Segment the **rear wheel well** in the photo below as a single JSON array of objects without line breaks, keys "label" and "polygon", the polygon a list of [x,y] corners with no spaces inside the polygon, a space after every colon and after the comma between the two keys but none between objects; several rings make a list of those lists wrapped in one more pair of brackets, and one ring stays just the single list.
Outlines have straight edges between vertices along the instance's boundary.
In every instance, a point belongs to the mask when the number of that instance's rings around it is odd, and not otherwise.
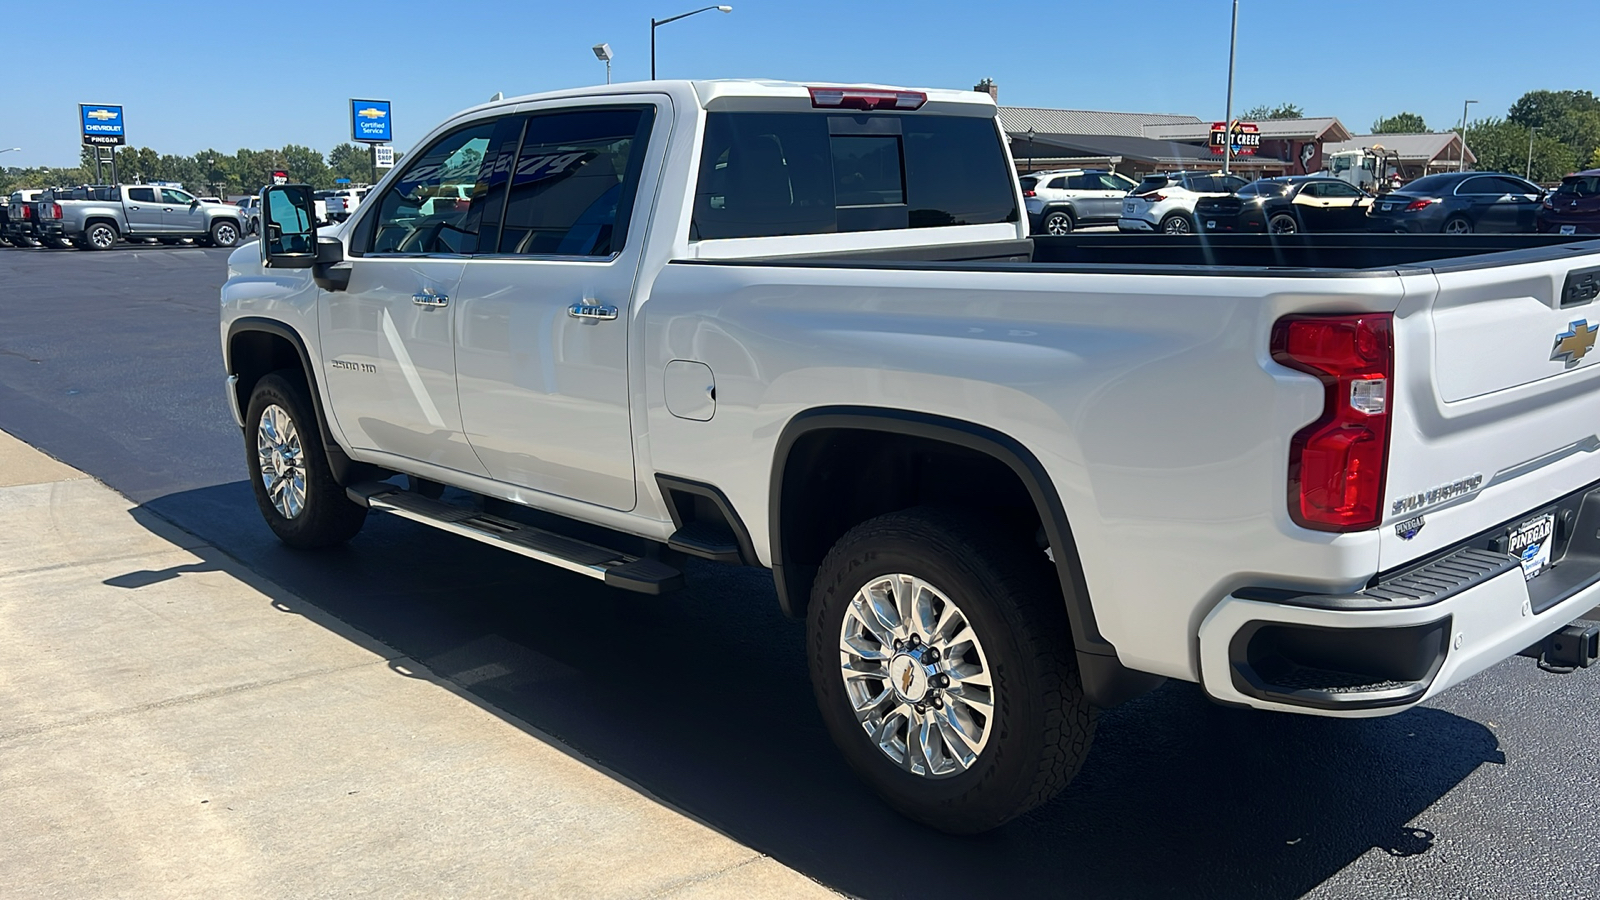
[{"label": "rear wheel well", "polygon": [[120,230],[114,218],[106,216],[94,216],[87,219],[84,223],[84,231],[87,232],[87,230],[97,224],[103,224],[107,225],[120,235]]}]

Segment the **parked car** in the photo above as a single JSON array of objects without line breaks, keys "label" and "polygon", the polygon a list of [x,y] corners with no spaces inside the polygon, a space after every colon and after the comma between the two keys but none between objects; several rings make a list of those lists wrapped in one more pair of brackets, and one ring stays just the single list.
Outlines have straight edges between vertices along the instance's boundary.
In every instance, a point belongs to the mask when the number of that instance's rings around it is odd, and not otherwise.
[{"label": "parked car", "polygon": [[1180,172],[1149,175],[1127,195],[1117,224],[1121,231],[1147,232],[1156,231],[1171,234],[1188,234],[1195,230],[1194,217],[1195,205],[1202,196],[1230,196],[1249,184],[1245,179],[1233,174]]},{"label": "parked car", "polygon": [[1020,178],[1024,201],[1032,232],[1053,235],[1067,234],[1078,227],[1089,225],[1115,224],[1122,211],[1123,200],[1137,183],[1125,176],[1105,169],[1061,169],[1029,174]]},{"label": "parked car", "polygon": [[1196,202],[1195,215],[1201,231],[1207,233],[1261,233],[1290,234],[1302,232],[1358,232],[1366,230],[1368,208],[1375,198],[1342,179],[1325,176],[1295,176],[1285,178],[1263,179],[1250,183],[1233,195],[1224,197],[1202,197]]},{"label": "parked car", "polygon": [[325,209],[328,220],[336,223],[345,221],[349,216],[355,212],[367,192],[366,188],[345,188],[332,191],[329,196],[325,198]]},{"label": "parked car", "polygon": [[106,189],[94,199],[55,201],[51,216],[39,224],[50,233],[89,250],[109,250],[121,239],[138,240],[152,239],[169,242],[190,238],[204,244],[227,247],[234,246],[241,232],[238,209],[231,204],[202,202],[189,193],[175,188],[150,185],[122,185]]},{"label": "parked car", "polygon": [[10,195],[7,206],[8,214],[5,226],[5,236],[15,247],[35,247],[40,245],[37,229],[35,202],[44,191],[36,189],[24,189],[15,191]]},{"label": "parked car", "polygon": [[[231,253],[220,295],[220,382],[248,452],[241,455],[263,521],[289,547],[312,552],[354,539],[371,514],[397,517],[618,588],[656,595],[683,584],[683,557],[770,569],[783,612],[802,621],[819,716],[851,767],[897,810],[933,827],[966,834],[994,827],[1048,800],[1070,781],[1087,756],[1097,713],[1174,677],[1226,705],[1347,719],[1403,712],[1525,649],[1570,672],[1600,657],[1577,620],[1600,603],[1600,454],[1588,453],[1600,412],[1599,328],[1550,296],[1569,274],[1600,264],[1600,250],[1582,243],[1329,247],[1314,267],[1285,267],[1282,247],[1238,241],[1235,265],[1164,265],[1161,258],[1091,270],[1031,260],[1099,234],[1031,243],[996,106],[984,93],[721,80],[590,87],[480,104],[429,131],[346,225],[319,233],[306,185],[267,188],[260,241]],[[619,651],[641,690],[699,690],[713,703],[728,666],[698,665],[710,682],[673,681],[674,652],[721,653],[707,646]],[[549,605],[572,593],[527,569],[518,575]],[[692,594],[650,614],[703,617]],[[748,653],[785,654],[793,642],[764,636]],[[1374,769],[1414,764],[1397,753],[1364,761]]]},{"label": "parked car", "polygon": [[259,195],[239,199],[237,203],[241,224],[242,233],[246,235],[254,235],[258,229],[260,205]]},{"label": "parked car", "polygon": [[1541,233],[1574,234],[1600,234],[1600,169],[1592,169],[1566,176],[1559,186],[1546,195],[1536,219],[1536,230]]},{"label": "parked car", "polygon": [[1367,223],[1368,230],[1378,232],[1466,234],[1471,233],[1528,233],[1534,230],[1544,191],[1536,185],[1517,176],[1501,173],[1457,172],[1431,175],[1420,178],[1381,198],[1371,206]]}]

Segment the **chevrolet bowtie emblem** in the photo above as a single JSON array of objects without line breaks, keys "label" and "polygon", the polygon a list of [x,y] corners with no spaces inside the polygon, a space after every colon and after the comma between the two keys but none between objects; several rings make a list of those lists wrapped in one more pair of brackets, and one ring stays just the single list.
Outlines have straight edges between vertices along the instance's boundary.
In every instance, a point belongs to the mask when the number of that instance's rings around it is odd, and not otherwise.
[{"label": "chevrolet bowtie emblem", "polygon": [[1600,326],[1590,326],[1584,318],[1571,323],[1568,330],[1557,335],[1550,359],[1554,361],[1562,361],[1567,369],[1576,366],[1595,346]]},{"label": "chevrolet bowtie emblem", "polygon": [[356,112],[359,116],[371,119],[383,118],[386,112],[375,107],[369,107]]},{"label": "chevrolet bowtie emblem", "polygon": [[85,113],[87,117],[104,121],[105,120],[113,119],[117,117],[117,113],[104,109],[93,109]]},{"label": "chevrolet bowtie emblem", "polygon": [[914,679],[914,667],[908,665],[903,674],[901,680],[901,692],[905,693],[910,691]]}]

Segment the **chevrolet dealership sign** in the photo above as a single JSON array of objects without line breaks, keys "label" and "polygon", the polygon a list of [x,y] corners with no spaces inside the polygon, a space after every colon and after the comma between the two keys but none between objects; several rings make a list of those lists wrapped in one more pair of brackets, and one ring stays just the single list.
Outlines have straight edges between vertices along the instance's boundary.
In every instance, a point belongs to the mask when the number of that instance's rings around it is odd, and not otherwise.
[{"label": "chevrolet dealership sign", "polygon": [[387,143],[392,141],[391,105],[389,101],[351,99],[352,139],[357,142],[370,143]]},{"label": "chevrolet dealership sign", "polygon": [[82,142],[89,145],[106,145],[115,146],[125,144],[125,129],[122,105],[80,104],[80,115]]}]

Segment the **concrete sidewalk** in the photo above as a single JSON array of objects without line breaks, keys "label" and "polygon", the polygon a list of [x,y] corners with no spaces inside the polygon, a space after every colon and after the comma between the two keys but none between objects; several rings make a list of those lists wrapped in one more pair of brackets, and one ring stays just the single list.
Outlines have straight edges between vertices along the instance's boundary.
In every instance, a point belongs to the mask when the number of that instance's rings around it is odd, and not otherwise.
[{"label": "concrete sidewalk", "polygon": [[418,665],[258,577],[201,540],[128,503],[122,496],[0,431],[0,874],[0,894],[34,897],[444,897],[793,898],[834,896],[829,890],[597,770],[554,741],[477,704]]}]

